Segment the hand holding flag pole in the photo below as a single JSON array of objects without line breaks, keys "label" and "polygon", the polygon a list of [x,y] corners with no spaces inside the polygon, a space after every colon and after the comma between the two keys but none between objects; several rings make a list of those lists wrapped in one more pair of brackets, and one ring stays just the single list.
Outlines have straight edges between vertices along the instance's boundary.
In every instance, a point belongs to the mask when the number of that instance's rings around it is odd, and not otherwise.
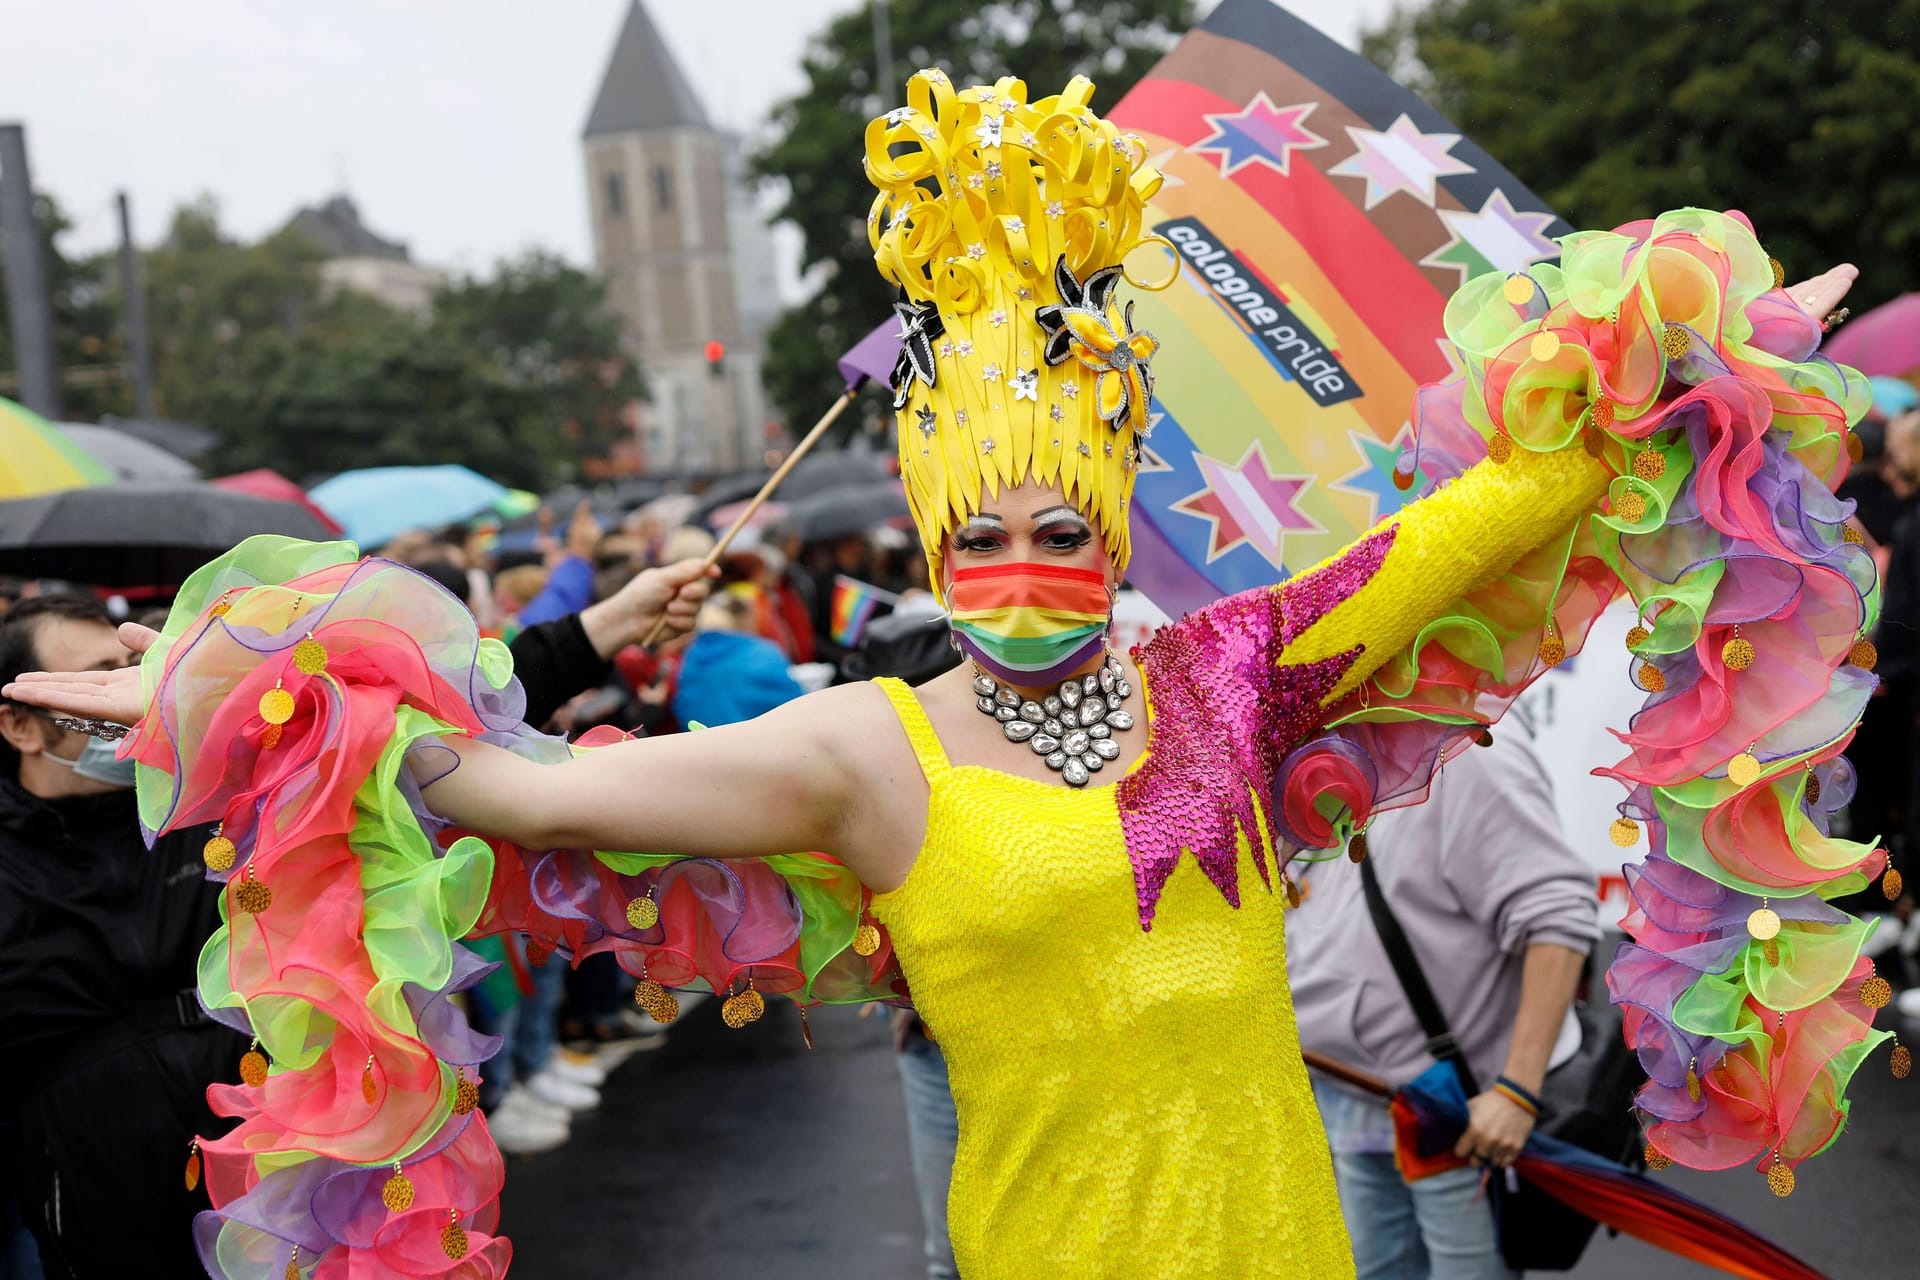
[{"label": "hand holding flag pole", "polygon": [[[1518,1176],[1580,1214],[1667,1251],[1729,1274],[1757,1280],[1825,1280],[1818,1270],[1716,1210],[1643,1173],[1536,1131],[1512,1167]],[[1396,1160],[1408,1180],[1460,1165],[1451,1150],[1468,1123],[1467,1098],[1452,1065],[1440,1063],[1398,1090],[1376,1076],[1312,1050],[1300,1050],[1309,1069],[1389,1101],[1395,1116]]]},{"label": "hand holding flag pole", "polygon": [[[859,382],[854,382],[834,402],[785,459],[719,538],[703,561],[703,573],[717,564],[733,540],[796,465],[824,435],[854,398],[859,388]],[[650,647],[658,641],[666,626],[664,613],[643,639],[642,645]]]}]

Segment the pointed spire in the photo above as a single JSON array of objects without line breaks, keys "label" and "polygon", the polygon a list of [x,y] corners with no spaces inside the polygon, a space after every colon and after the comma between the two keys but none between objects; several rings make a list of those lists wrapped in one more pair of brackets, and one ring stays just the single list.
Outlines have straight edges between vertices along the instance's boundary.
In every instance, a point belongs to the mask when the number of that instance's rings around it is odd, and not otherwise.
[{"label": "pointed spire", "polygon": [[598,93],[583,132],[584,137],[679,127],[710,128],[697,96],[640,1],[634,0],[613,50]]}]

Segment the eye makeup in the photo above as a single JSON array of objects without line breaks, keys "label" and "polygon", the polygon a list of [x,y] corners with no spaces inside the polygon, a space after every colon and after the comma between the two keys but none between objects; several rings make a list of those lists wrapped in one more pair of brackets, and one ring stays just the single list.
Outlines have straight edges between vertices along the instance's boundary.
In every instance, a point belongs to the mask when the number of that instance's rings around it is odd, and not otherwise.
[{"label": "eye makeup", "polygon": [[1060,505],[1039,511],[1032,517],[1034,525],[1033,539],[1057,549],[1077,550],[1090,542],[1093,536],[1092,526],[1078,510],[1070,506]]}]

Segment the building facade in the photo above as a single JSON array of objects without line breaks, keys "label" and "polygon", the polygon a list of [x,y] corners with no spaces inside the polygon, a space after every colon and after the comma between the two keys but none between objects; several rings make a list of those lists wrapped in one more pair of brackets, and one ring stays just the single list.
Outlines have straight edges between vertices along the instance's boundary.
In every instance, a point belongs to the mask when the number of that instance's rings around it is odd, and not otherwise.
[{"label": "building facade", "polygon": [[[596,263],[608,283],[610,301],[625,322],[627,343],[645,371],[650,393],[640,417],[640,442],[648,471],[686,473],[758,466],[767,448],[768,408],[760,378],[769,303],[743,307],[743,295],[757,301],[758,282],[743,292],[742,281],[772,280],[771,253],[763,225],[753,221],[735,141],[714,126],[642,4],[635,0],[624,21],[582,136]],[[725,352],[716,362],[711,343]]]}]

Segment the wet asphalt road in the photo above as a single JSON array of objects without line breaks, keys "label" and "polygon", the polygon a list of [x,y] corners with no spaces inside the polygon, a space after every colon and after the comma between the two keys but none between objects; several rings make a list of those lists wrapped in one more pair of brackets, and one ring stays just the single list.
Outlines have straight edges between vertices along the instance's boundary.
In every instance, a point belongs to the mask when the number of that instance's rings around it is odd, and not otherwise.
[{"label": "wet asphalt road", "polygon": [[[711,1002],[690,1011],[664,1048],[626,1060],[609,1082],[602,1110],[576,1123],[573,1141],[557,1153],[509,1162],[503,1226],[515,1242],[514,1275],[536,1280],[920,1280],[920,1222],[911,1182],[899,1085],[882,1019],[859,1021],[851,1010],[826,1010],[812,1017],[816,1049],[806,1052],[791,1005],[772,1001],[765,1020],[739,1033],[725,1030]],[[1675,1170],[1663,1175],[1691,1194],[1759,1229],[1838,1280],[1889,1280],[1920,1275],[1920,1076],[1898,1083],[1887,1073],[1884,1048],[1855,1077],[1853,1125],[1833,1152],[1803,1166],[1795,1195],[1779,1201],[1750,1170],[1704,1175]],[[1688,1280],[1718,1274],[1629,1240],[1599,1238],[1572,1276],[1577,1280]],[[1920,1045],[1920,1026],[1908,1026],[1902,1038]]]}]

